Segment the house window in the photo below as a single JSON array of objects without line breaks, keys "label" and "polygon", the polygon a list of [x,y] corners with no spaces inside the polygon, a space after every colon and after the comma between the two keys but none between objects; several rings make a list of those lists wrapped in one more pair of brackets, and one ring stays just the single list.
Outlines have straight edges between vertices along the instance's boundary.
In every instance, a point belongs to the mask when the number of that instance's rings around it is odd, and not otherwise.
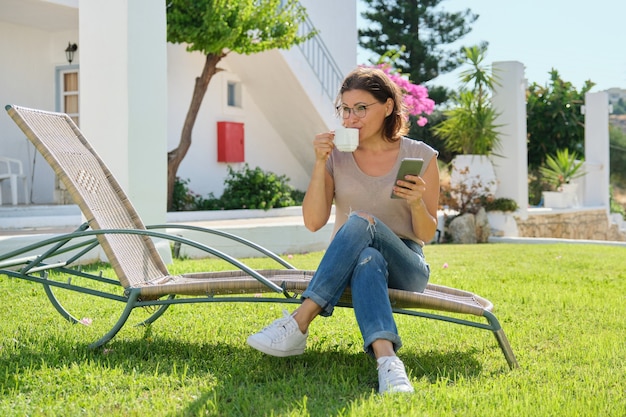
[{"label": "house window", "polygon": [[78,70],[65,70],[60,72],[60,111],[69,115],[78,126],[79,124],[79,85]]},{"label": "house window", "polygon": [[229,107],[235,107],[240,108],[242,107],[241,92],[241,83],[233,81],[227,81],[227,103]]}]

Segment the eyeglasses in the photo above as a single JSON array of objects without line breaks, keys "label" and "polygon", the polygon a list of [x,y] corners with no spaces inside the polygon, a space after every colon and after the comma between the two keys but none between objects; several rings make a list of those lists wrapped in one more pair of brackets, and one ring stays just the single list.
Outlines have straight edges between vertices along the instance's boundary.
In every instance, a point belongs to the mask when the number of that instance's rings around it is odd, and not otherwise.
[{"label": "eyeglasses", "polygon": [[355,115],[357,118],[361,118],[365,117],[367,108],[375,104],[382,104],[378,102],[367,104],[358,104],[352,108],[344,105],[339,106],[336,108],[337,114],[342,116],[343,119],[348,119],[351,113]]}]

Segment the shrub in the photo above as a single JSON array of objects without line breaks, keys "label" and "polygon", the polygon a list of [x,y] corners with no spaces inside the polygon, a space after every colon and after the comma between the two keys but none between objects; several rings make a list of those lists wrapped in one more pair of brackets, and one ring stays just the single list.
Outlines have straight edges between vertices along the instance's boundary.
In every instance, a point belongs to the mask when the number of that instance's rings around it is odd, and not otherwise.
[{"label": "shrub", "polygon": [[[440,189],[439,206],[456,211],[460,214],[469,213],[476,214],[489,198],[491,193],[489,184],[484,185],[479,179],[468,184],[467,182],[461,182],[457,185],[453,186],[448,182],[442,182]],[[467,172],[467,170],[461,170],[462,174]]]},{"label": "shrub", "polygon": [[289,178],[284,175],[278,175],[269,171],[265,172],[259,166],[251,170],[246,162],[241,171],[235,171],[229,165],[228,169],[229,173],[225,181],[226,186],[221,199],[224,209],[236,209],[243,208],[268,210],[273,208],[293,206],[297,204],[292,195],[293,188],[288,184]]},{"label": "shrub", "polygon": [[556,154],[557,149],[569,149],[584,154],[584,116],[581,111],[581,107],[584,103],[585,94],[595,85],[590,81],[586,81],[581,89],[577,90],[572,83],[562,80],[557,70],[549,71],[550,77],[549,85],[543,86],[534,83],[529,86],[527,92],[527,121],[528,143],[528,162],[531,169],[544,165],[546,155]]},{"label": "shrub", "polygon": [[199,196],[191,191],[188,186],[189,182],[189,179],[181,179],[180,177],[176,177],[173,193],[172,207],[173,211],[181,211],[194,210],[197,204],[197,199]]},{"label": "shrub", "polygon": [[619,203],[614,197],[614,192],[612,187],[610,187],[610,212],[612,213],[616,213],[621,214],[624,219],[626,219],[626,208]]},{"label": "shrub", "polygon": [[206,199],[188,188],[189,180],[184,180],[177,177],[174,190],[172,207],[174,211],[213,210],[236,209],[267,209],[301,205],[304,197],[304,192],[295,189],[288,184],[289,178],[284,175],[278,175],[272,172],[266,172],[258,167],[251,169],[246,163],[240,171],[236,171],[228,166],[228,175],[225,180],[225,188],[221,198],[216,198],[211,192]]},{"label": "shrub", "polygon": [[482,204],[486,211],[495,211],[512,212],[518,209],[518,205],[516,201],[512,199],[506,198],[485,198]]},{"label": "shrub", "polygon": [[528,204],[531,206],[537,206],[541,204],[542,196],[543,191],[552,191],[553,187],[548,184],[541,174],[538,168],[529,168],[528,179]]},{"label": "shrub", "polygon": [[622,130],[616,125],[609,125],[610,149],[610,175],[613,183],[621,184],[626,184],[626,130]]}]

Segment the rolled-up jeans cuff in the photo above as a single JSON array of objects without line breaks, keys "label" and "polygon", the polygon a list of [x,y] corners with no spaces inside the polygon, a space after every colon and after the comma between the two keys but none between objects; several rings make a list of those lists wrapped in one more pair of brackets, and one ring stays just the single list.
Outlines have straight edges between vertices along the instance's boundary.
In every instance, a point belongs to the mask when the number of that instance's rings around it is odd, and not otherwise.
[{"label": "rolled-up jeans cuff", "polygon": [[396,334],[392,332],[384,331],[380,331],[374,333],[367,338],[364,342],[364,350],[369,356],[375,357],[373,350],[371,346],[374,341],[381,339],[390,341],[393,345],[394,352],[397,352],[402,346],[401,338]]}]

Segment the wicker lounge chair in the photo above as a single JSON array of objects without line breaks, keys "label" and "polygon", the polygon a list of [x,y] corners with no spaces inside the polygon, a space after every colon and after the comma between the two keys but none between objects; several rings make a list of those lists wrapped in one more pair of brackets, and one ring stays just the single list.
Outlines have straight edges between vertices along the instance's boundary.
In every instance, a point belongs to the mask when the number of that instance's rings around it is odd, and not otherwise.
[{"label": "wicker lounge chair", "polygon": [[[152,306],[155,311],[143,324],[152,323],[161,316],[170,305],[180,303],[221,302],[260,302],[300,303],[297,297],[306,287],[314,271],[299,270],[271,252],[251,242],[225,232],[182,225],[176,227],[216,234],[256,249],[264,256],[274,259],[279,266],[273,270],[253,270],[236,259],[214,248],[161,231],[174,226],[160,225],[145,227],[122,189],[71,119],[65,114],[40,111],[16,106],[7,106],[6,110],[51,166],[81,209],[87,221],[75,232],[56,236],[0,256],[0,274],[41,283],[52,304],[63,317],[74,323],[80,321],[63,307],[51,289],[60,288],[125,303],[125,308],[111,330],[90,346],[95,348],[104,345],[123,327],[134,308]],[[395,313],[430,318],[492,331],[510,367],[518,367],[514,354],[498,321],[491,311],[493,306],[490,301],[471,293],[430,283],[424,293],[389,290]],[[232,264],[233,271],[170,275],[153,242],[153,237],[189,245]],[[117,280],[86,273],[72,266],[98,245],[102,248],[117,276]],[[85,278],[100,282],[97,287],[77,284]],[[343,307],[350,307],[350,298],[347,292],[339,304]],[[65,261],[57,262],[59,254],[69,255]],[[111,291],[100,290],[103,283],[111,287]],[[66,277],[57,279],[58,274]]]}]

